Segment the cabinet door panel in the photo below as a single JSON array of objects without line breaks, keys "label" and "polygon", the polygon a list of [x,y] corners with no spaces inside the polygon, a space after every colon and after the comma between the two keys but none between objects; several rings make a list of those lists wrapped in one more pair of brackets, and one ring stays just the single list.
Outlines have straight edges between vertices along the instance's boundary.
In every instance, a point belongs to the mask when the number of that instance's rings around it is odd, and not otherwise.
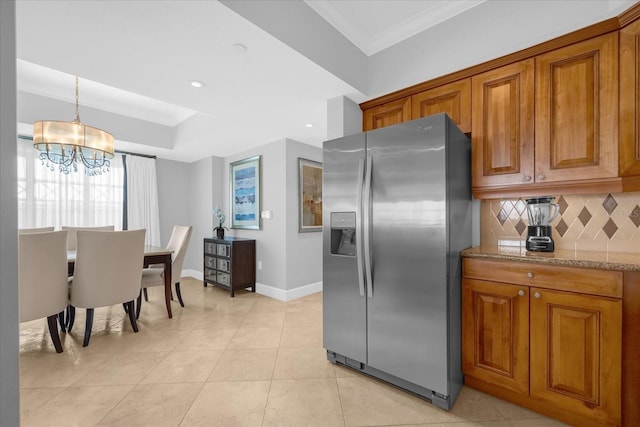
[{"label": "cabinet door panel", "polygon": [[584,416],[593,417],[606,424],[620,424],[620,403],[621,305],[621,300],[611,299],[531,288],[531,397],[564,407]]},{"label": "cabinet door panel", "polygon": [[620,152],[620,172],[622,176],[631,176],[640,175],[640,20],[627,26],[620,31],[620,118],[619,122]]},{"label": "cabinet door panel", "polygon": [[406,97],[375,107],[369,109],[364,111],[363,120],[363,130],[366,131],[380,128],[400,123],[411,120],[411,97]]},{"label": "cabinet door panel", "polygon": [[618,97],[617,85],[618,67],[617,55],[618,49],[617,35],[613,33],[562,48],[536,57],[536,143],[535,147],[536,181],[541,182],[616,177],[618,173],[617,113]]},{"label": "cabinet door panel", "polygon": [[509,65],[472,77],[472,117],[473,187],[479,187],[533,183],[534,161],[534,130],[533,113],[534,61],[530,59]]},{"label": "cabinet door panel", "polygon": [[464,278],[463,283],[463,373],[523,394],[529,394],[529,366],[528,359],[529,349],[528,330],[529,312],[528,291],[527,287],[495,283]]},{"label": "cabinet door panel", "polygon": [[462,131],[466,133],[471,132],[471,80],[468,78],[428,90],[419,93],[411,97],[412,107],[411,105],[412,119],[416,119],[443,112],[448,114],[451,119],[455,122]]}]

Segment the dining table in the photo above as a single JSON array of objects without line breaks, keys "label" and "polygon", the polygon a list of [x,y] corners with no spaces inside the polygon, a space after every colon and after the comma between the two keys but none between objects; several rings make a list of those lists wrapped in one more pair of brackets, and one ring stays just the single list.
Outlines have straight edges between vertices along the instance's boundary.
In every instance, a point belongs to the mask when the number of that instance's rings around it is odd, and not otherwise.
[{"label": "dining table", "polygon": [[[171,280],[172,274],[172,250],[157,246],[145,245],[144,250],[144,257],[143,268],[145,268],[155,264],[162,264],[164,267],[164,282],[165,300],[168,316],[170,318],[172,318],[171,302],[172,298]],[[71,276],[74,270],[76,257],[76,250],[71,251],[67,251],[68,269],[68,274]]]}]

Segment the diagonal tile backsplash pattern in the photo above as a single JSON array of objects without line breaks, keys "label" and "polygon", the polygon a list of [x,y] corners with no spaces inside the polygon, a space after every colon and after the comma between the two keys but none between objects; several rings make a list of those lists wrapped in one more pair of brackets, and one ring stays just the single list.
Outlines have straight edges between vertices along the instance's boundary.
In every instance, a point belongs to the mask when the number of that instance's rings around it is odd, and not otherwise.
[{"label": "diagonal tile backsplash pattern", "polygon": [[[553,233],[556,249],[579,250],[591,250],[632,253],[640,253],[640,192],[581,195],[565,195],[557,196],[555,201],[559,206],[560,213],[552,223]],[[505,200],[483,200],[481,211],[481,245],[524,245],[528,223],[526,204],[525,199]]]}]

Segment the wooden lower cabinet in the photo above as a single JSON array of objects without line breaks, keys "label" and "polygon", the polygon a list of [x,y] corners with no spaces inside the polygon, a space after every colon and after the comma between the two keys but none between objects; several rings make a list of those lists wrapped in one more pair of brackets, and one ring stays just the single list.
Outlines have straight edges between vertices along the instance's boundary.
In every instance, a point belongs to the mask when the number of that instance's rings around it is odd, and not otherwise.
[{"label": "wooden lower cabinet", "polygon": [[[525,263],[505,261],[498,262],[464,258],[462,333],[463,371],[465,375],[465,384],[577,426],[596,426],[600,425],[623,426],[622,393],[624,387],[636,396],[638,386],[623,381],[623,352],[622,337],[623,301],[621,293],[622,287],[606,287],[596,283],[589,284],[589,271],[599,274],[605,283],[622,282],[622,272],[536,265],[527,272]],[[553,283],[547,279],[553,277],[556,267],[559,290],[553,289]],[[586,288],[599,294],[583,294],[579,292],[583,281]],[[570,270],[575,270],[575,282],[570,286]],[[504,281],[506,277],[514,279],[509,283]],[[610,288],[611,295],[602,295]],[[629,407],[634,414],[638,411]]]}]

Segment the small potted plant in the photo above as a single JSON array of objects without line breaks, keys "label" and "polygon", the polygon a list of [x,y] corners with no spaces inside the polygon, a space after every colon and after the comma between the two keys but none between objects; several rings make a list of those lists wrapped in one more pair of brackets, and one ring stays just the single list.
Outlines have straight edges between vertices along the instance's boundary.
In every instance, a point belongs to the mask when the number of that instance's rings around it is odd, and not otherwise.
[{"label": "small potted plant", "polygon": [[214,228],[215,231],[218,238],[223,239],[224,237],[225,229],[227,229],[228,228],[223,225],[226,218],[226,216],[219,207],[216,207],[213,212],[215,216],[218,223],[218,226]]}]

